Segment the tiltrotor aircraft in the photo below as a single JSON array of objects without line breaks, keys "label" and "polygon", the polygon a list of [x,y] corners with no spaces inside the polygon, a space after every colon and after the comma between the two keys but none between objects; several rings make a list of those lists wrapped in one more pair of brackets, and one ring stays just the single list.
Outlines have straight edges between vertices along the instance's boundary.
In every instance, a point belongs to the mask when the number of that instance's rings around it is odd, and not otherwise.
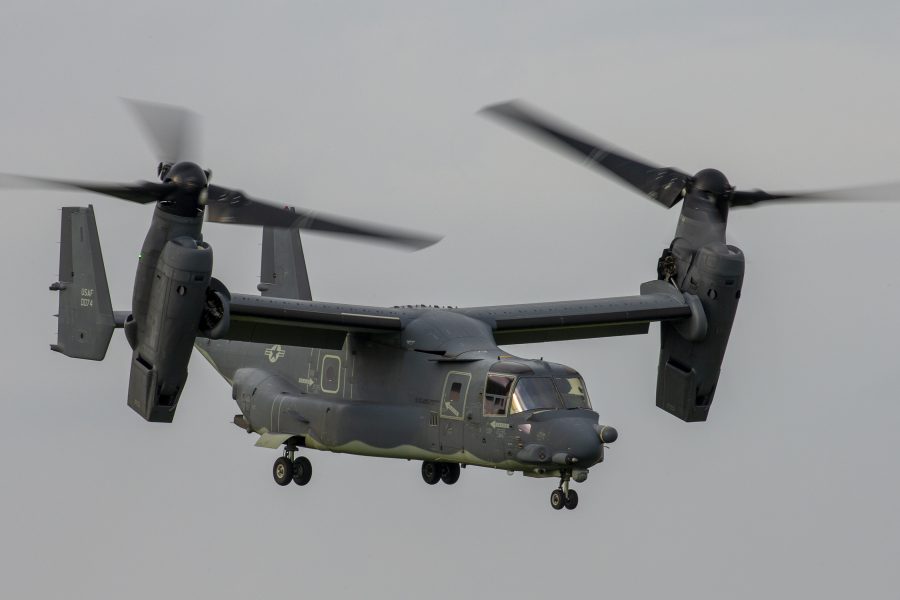
[{"label": "tiltrotor aircraft", "polygon": [[[683,202],[674,240],[659,260],[656,279],[641,285],[639,295],[543,303],[459,308],[412,306],[386,308],[313,301],[299,233],[300,229],[362,236],[422,248],[437,239],[276,206],[210,182],[211,173],[191,161],[191,113],[169,106],[135,102],[131,105],[158,145],[160,183],[108,184],[5,175],[4,184],[84,190],[156,206],[138,261],[131,310],[117,311],[112,308],[93,208],[67,207],[62,210],[59,280],[50,287],[59,293],[58,338],[52,349],[74,358],[103,360],[114,329],[121,328],[133,350],[126,403],[148,422],[172,422],[186,380],[193,347],[230,383],[239,411],[233,424],[259,436],[256,445],[284,451],[272,468],[278,485],[310,483],[312,463],[299,451],[308,449],[422,461],[421,474],[427,484],[455,484],[463,466],[474,465],[560,479],[550,498],[553,509],[575,509],[579,498],[570,481],[583,482],[618,434],[613,427],[600,423],[580,373],[564,365],[512,356],[499,345],[616,336],[647,333],[650,321],[662,323],[656,404],[684,421],[704,421],[708,416],[742,287],[744,255],[724,240],[729,208],[763,201],[799,198],[796,194],[734,191],[722,173],[708,168],[691,177],[671,168],[657,168],[572,133],[516,102],[490,107],[487,112],[563,144],[665,206]],[[263,226],[260,294],[236,294],[213,276],[213,251],[201,234],[203,220]]]}]

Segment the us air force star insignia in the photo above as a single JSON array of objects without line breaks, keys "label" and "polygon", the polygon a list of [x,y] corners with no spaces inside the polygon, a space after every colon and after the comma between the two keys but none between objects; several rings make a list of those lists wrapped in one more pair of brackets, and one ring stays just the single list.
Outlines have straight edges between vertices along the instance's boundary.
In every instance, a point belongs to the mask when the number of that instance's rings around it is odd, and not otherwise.
[{"label": "us air force star insignia", "polygon": [[274,363],[284,356],[285,356],[285,352],[281,345],[274,345],[271,347],[265,349],[265,354],[270,362]]}]

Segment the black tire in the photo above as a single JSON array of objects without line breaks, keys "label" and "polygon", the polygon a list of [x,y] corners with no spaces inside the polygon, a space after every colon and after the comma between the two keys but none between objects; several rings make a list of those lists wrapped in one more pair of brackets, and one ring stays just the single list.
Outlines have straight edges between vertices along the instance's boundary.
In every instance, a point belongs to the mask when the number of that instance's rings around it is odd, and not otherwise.
[{"label": "black tire", "polygon": [[568,496],[565,501],[565,508],[570,510],[574,510],[578,504],[578,495],[576,491],[571,488],[568,493]]},{"label": "black tire", "polygon": [[421,471],[423,479],[427,484],[432,485],[436,484],[441,478],[441,471],[436,463],[429,461],[425,461],[422,465]]},{"label": "black tire", "polygon": [[443,482],[448,485],[453,485],[459,480],[461,471],[460,465],[456,463],[441,463],[440,477]]},{"label": "black tire", "polygon": [[291,482],[293,477],[293,466],[290,460],[286,457],[282,456],[276,460],[273,466],[273,476],[277,485],[286,486]]},{"label": "black tire", "polygon": [[556,489],[551,493],[550,502],[552,507],[556,510],[561,510],[565,506],[566,502],[565,497],[561,489]]},{"label": "black tire", "polygon": [[295,484],[303,486],[309,483],[312,475],[312,469],[311,462],[306,457],[300,456],[293,463],[293,474],[292,478]]}]

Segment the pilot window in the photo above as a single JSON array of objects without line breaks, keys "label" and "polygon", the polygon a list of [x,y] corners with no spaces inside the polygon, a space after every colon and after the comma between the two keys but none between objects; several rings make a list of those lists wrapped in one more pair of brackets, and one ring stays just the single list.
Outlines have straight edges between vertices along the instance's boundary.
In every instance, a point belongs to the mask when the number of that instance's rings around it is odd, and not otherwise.
[{"label": "pilot window", "polygon": [[507,413],[507,402],[510,389],[514,381],[514,377],[503,375],[488,373],[484,394],[483,409],[484,416],[505,416]]},{"label": "pilot window", "polygon": [[462,382],[453,382],[451,386],[448,399],[452,403],[456,403],[459,401],[462,388]]},{"label": "pilot window", "polygon": [[513,393],[510,410],[511,414],[529,410],[544,409],[556,409],[561,408],[559,397],[551,379],[543,377],[526,377],[518,379]]},{"label": "pilot window", "polygon": [[555,378],[555,384],[562,398],[566,408],[591,408],[589,399],[584,382],[580,377],[570,377],[568,378]]}]

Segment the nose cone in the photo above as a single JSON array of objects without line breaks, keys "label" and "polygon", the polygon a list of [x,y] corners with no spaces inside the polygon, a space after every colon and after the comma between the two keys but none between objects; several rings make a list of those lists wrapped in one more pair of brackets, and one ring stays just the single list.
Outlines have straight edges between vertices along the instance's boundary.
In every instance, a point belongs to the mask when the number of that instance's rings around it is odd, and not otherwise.
[{"label": "nose cone", "polygon": [[594,464],[602,457],[602,442],[595,429],[596,424],[584,418],[568,418],[559,420],[557,430],[558,439],[562,442],[558,447],[564,448],[565,453],[576,460],[570,463],[583,468]]}]

